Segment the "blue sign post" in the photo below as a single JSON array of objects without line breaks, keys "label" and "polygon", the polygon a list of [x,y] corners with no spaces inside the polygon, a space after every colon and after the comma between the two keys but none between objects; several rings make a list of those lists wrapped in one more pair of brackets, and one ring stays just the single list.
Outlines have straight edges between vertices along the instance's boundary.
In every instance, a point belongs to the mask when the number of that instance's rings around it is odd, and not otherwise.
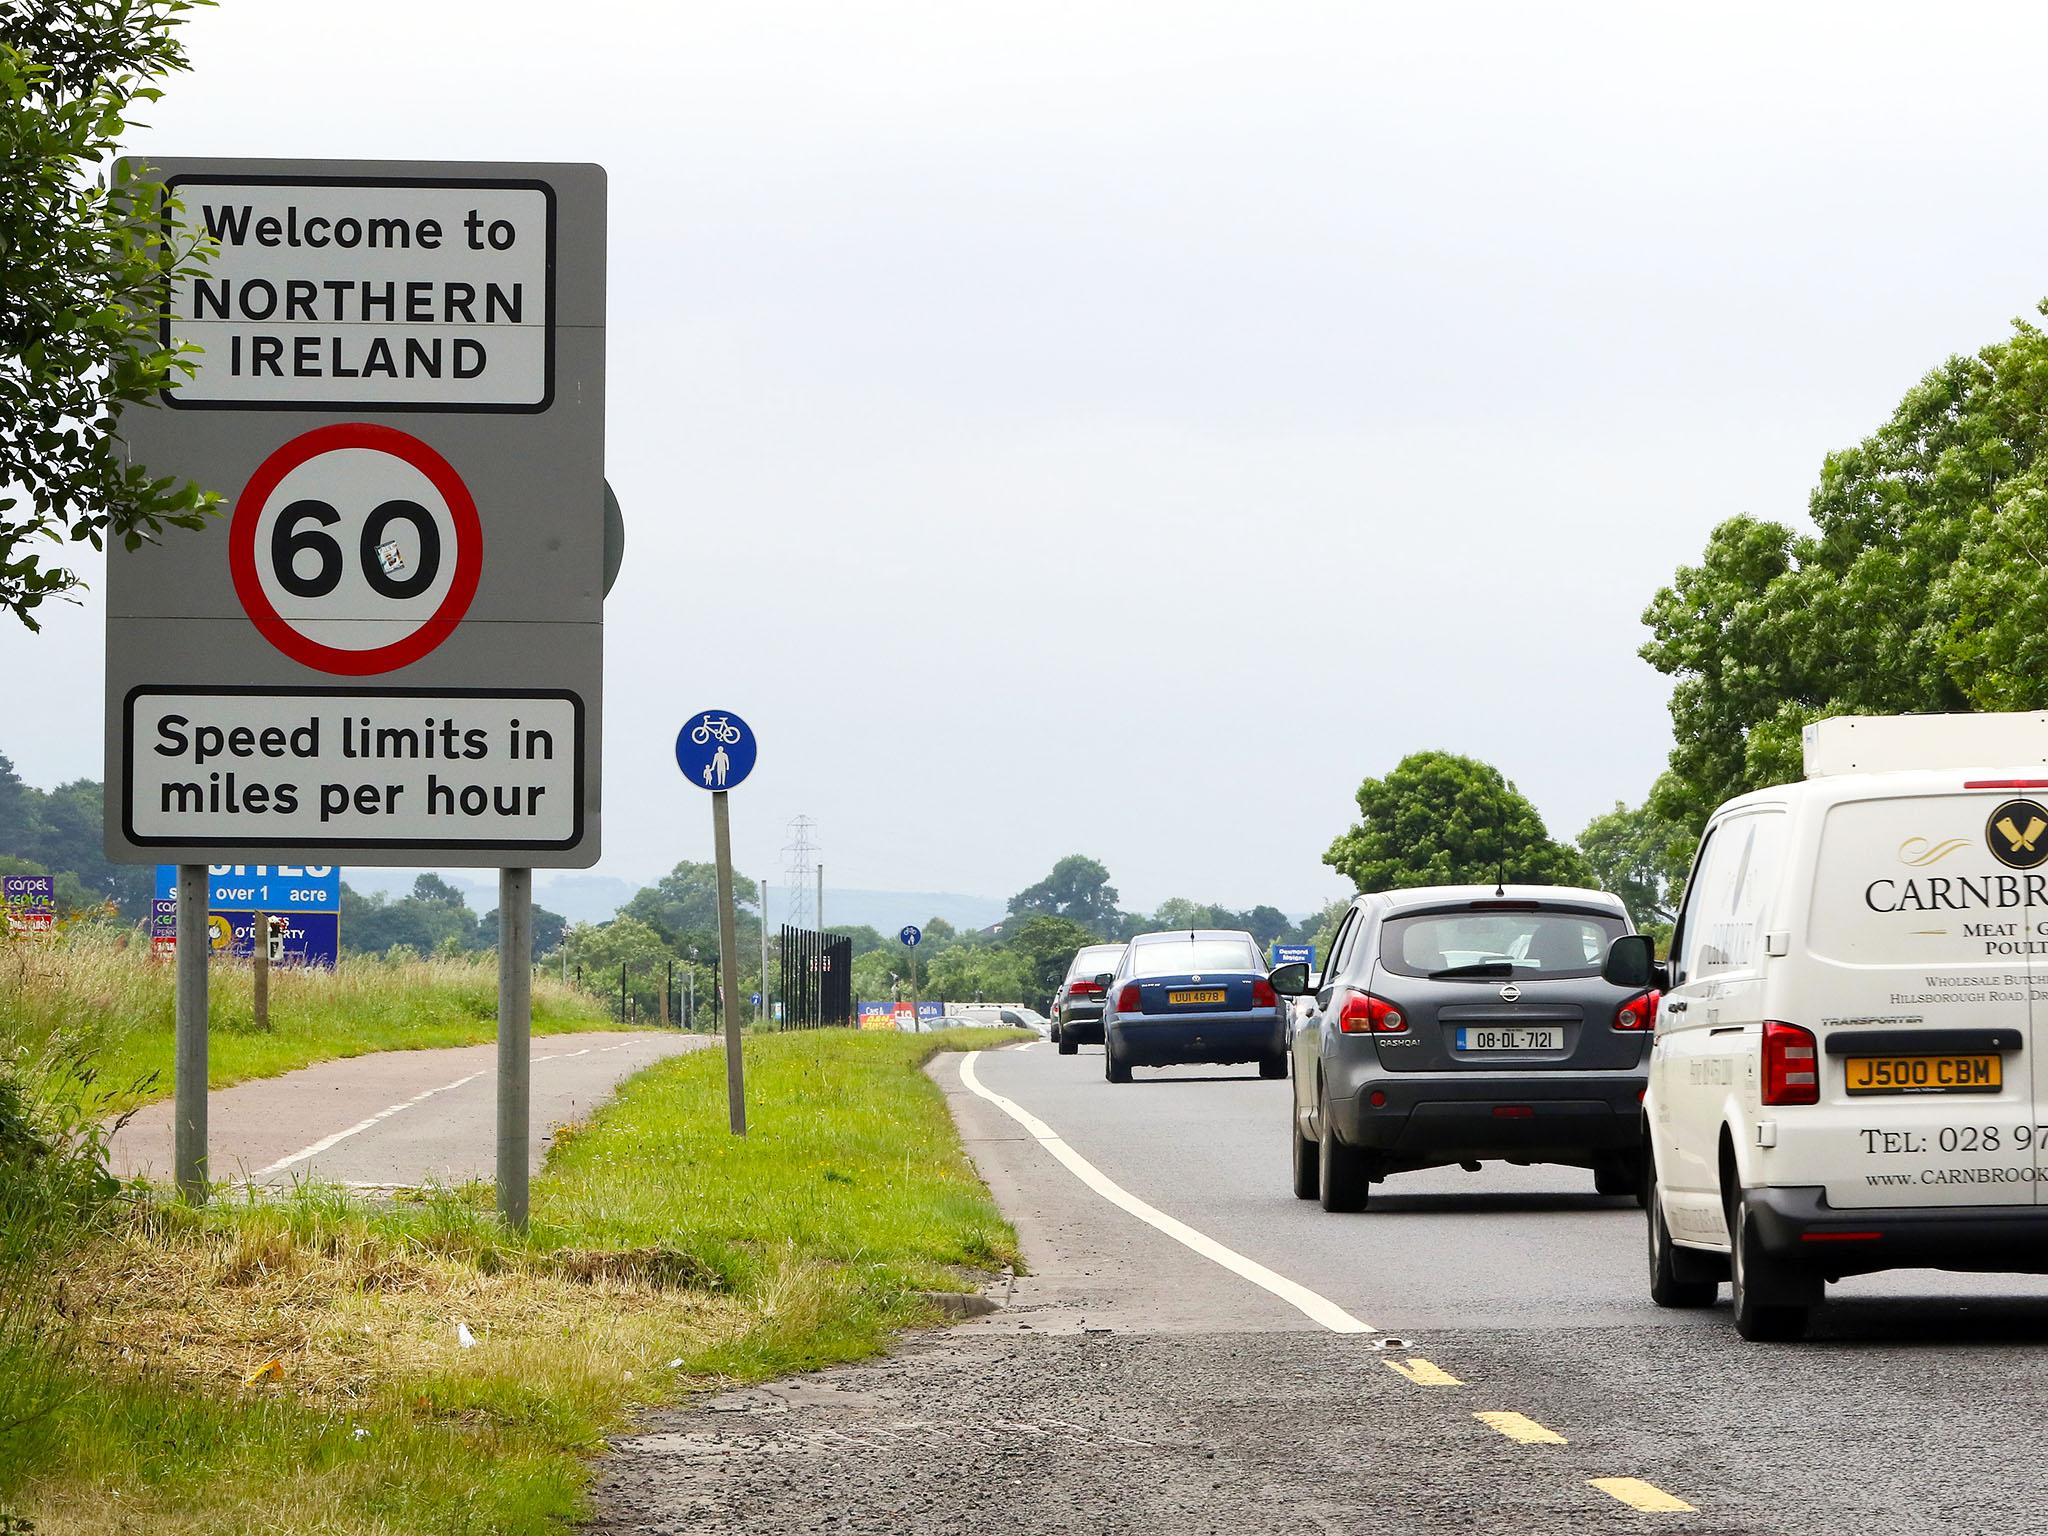
[{"label": "blue sign post", "polygon": [[913,948],[921,942],[921,930],[913,925],[907,925],[899,932],[899,937],[902,943]]},{"label": "blue sign post", "polygon": [[[746,722],[733,712],[706,710],[688,720],[678,733],[674,747],[677,765],[687,780],[712,794],[721,970],[725,977],[738,978],[736,929],[727,791],[746,780],[758,758],[758,741]],[[737,984],[720,988],[727,1062],[730,1131],[735,1135],[745,1135],[746,1125],[738,992]]]}]

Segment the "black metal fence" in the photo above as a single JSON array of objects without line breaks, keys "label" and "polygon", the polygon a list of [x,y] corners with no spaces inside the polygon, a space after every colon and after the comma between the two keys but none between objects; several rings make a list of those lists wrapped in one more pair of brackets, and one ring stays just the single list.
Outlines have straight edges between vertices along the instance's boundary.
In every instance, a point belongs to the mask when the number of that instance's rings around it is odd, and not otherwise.
[{"label": "black metal fence", "polygon": [[852,1025],[854,1010],[852,991],[852,943],[851,939],[785,925],[781,927],[780,964],[780,995],[785,1007],[780,1027],[786,1029]]}]

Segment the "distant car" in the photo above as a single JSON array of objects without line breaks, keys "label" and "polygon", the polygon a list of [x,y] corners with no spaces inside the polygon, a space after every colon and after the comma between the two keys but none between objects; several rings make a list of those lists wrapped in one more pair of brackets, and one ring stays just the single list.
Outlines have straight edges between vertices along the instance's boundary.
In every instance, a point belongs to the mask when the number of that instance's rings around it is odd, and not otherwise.
[{"label": "distant car", "polygon": [[1020,1004],[980,1004],[957,1003],[947,1005],[948,1027],[1001,1027],[1028,1028],[1043,1033],[1048,1024],[1045,1016]]},{"label": "distant car", "polygon": [[1112,1083],[1129,1082],[1133,1067],[1183,1063],[1258,1063],[1260,1077],[1283,1078],[1287,1070],[1285,1015],[1252,936],[1240,930],[1179,930],[1138,935],[1124,948],[1114,972],[1105,973],[1106,1002],[1103,1015],[1105,1077]]},{"label": "distant car", "polygon": [[1105,1003],[1104,988],[1097,977],[1116,968],[1125,946],[1119,943],[1083,946],[1074,956],[1054,997],[1050,1034],[1061,1054],[1075,1054],[1081,1044],[1102,1042],[1102,1017]]},{"label": "distant car", "polygon": [[[1364,1209],[1371,1185],[1399,1172],[1491,1159],[1590,1167],[1599,1194],[1641,1193],[1641,1105],[1658,1000],[1654,990],[1606,982],[1601,974],[1611,943],[1633,930],[1621,902],[1604,891],[1542,886],[1459,886],[1361,894],[1341,922],[1327,968],[1293,1035],[1293,1182],[1295,1195],[1336,1211]],[[1306,992],[1305,966],[1275,967],[1275,989],[1295,996]]]}]

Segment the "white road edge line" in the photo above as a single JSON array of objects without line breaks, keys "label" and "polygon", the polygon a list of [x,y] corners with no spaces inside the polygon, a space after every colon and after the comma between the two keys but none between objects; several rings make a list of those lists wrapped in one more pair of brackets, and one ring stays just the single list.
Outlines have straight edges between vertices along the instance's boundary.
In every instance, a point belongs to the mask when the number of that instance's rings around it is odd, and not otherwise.
[{"label": "white road edge line", "polygon": [[[493,1066],[425,1091],[406,1101],[390,1106],[355,1124],[320,1140],[301,1150],[255,1171],[249,1178],[260,1179],[318,1155],[346,1140],[375,1126],[390,1117],[438,1095],[461,1087],[496,1071]],[[530,1066],[588,1055],[598,1048],[586,1048],[577,1051],[530,1058]]]},{"label": "white road edge line", "polygon": [[1053,1128],[1011,1100],[986,1088],[979,1080],[974,1067],[981,1052],[968,1052],[961,1061],[960,1078],[970,1091],[994,1105],[1025,1128],[1031,1136],[1095,1193],[1191,1250],[1279,1298],[1321,1326],[1340,1334],[1365,1334],[1381,1332],[1319,1294],[1237,1252],[1139,1199],[1107,1176],[1063,1140]]},{"label": "white road edge line", "polygon": [[425,1091],[408,1100],[388,1107],[348,1128],[321,1139],[299,1151],[259,1169],[250,1178],[262,1178],[315,1156],[401,1112],[440,1094],[460,1087],[483,1076],[492,1069],[484,1069],[454,1081]]}]

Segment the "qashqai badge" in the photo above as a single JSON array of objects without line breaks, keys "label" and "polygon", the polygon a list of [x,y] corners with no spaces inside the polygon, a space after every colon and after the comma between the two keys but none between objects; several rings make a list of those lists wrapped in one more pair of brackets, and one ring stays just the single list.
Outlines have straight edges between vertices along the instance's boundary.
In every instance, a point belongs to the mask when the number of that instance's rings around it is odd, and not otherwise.
[{"label": "qashqai badge", "polygon": [[1990,852],[2004,865],[2029,871],[2048,860],[2048,809],[2032,799],[2014,799],[2004,802],[1994,809],[1987,820],[1985,836]]}]

